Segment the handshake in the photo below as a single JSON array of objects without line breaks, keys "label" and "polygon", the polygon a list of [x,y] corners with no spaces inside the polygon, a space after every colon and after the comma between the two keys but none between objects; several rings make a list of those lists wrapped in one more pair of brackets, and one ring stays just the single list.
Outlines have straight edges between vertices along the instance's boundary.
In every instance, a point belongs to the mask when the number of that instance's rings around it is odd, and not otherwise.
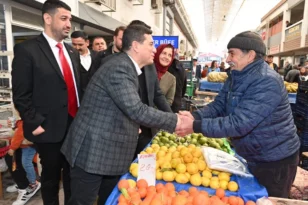
[{"label": "handshake", "polygon": [[194,118],[190,112],[186,111],[179,111],[178,115],[177,113],[177,118],[178,118],[176,127],[175,131],[177,135],[182,136],[182,137],[188,134],[190,134],[194,132],[193,127]]}]

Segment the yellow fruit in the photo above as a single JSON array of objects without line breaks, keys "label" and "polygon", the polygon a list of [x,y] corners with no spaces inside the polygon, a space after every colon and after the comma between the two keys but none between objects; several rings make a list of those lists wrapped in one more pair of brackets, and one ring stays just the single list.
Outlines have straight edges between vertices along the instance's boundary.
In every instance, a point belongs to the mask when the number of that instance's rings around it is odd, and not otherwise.
[{"label": "yellow fruit", "polygon": [[199,158],[202,154],[201,150],[199,149],[201,148],[196,148],[192,153],[193,156]]},{"label": "yellow fruit", "polygon": [[193,157],[192,154],[188,153],[186,153],[183,157],[184,162],[187,163],[191,163],[193,161]]},{"label": "yellow fruit", "polygon": [[163,146],[159,148],[161,149],[159,150],[167,152],[168,148],[169,147]]},{"label": "yellow fruit", "polygon": [[210,183],[210,179],[206,177],[202,177],[202,185],[206,187],[209,187]]},{"label": "yellow fruit", "polygon": [[215,181],[211,180],[210,183],[210,188],[215,189],[221,188],[220,187],[219,181],[213,180]]},{"label": "yellow fruit", "polygon": [[161,159],[159,159],[155,162],[157,162],[156,165],[160,167],[161,167],[162,164],[166,162],[165,161],[162,157]]},{"label": "yellow fruit", "polygon": [[156,170],[156,179],[158,180],[162,180],[163,178],[163,172],[159,171],[161,170]]},{"label": "yellow fruit", "polygon": [[183,147],[180,152],[181,157],[183,157],[188,153],[189,153],[186,147]]},{"label": "yellow fruit", "polygon": [[199,159],[200,158],[194,157],[193,158],[192,163],[197,163]]},{"label": "yellow fruit", "polygon": [[219,181],[220,179],[221,181],[224,180],[228,182],[230,181],[230,176],[227,174],[223,172],[222,172],[218,174]]},{"label": "yellow fruit", "polygon": [[199,170],[197,165],[193,163],[188,163],[186,166],[187,172],[192,175],[198,173]]},{"label": "yellow fruit", "polygon": [[172,154],[171,153],[167,153],[164,158],[166,161],[171,161],[172,158]]},{"label": "yellow fruit", "polygon": [[165,156],[166,154],[166,152],[162,150],[160,150],[159,152],[158,150],[157,157],[158,159],[159,157],[159,159]]},{"label": "yellow fruit", "polygon": [[227,190],[228,186],[228,181],[222,180],[220,180],[220,188],[225,189],[223,190]]},{"label": "yellow fruit", "polygon": [[187,172],[185,172],[186,177],[187,175],[188,180],[190,180],[191,175]]},{"label": "yellow fruit", "polygon": [[212,173],[210,171],[206,170],[205,169],[202,173],[203,178],[204,177],[211,178],[212,177]]},{"label": "yellow fruit", "polygon": [[130,165],[129,172],[130,170],[130,174],[134,168],[137,168],[138,170],[138,163],[133,163]]},{"label": "yellow fruit", "polygon": [[192,149],[196,148],[196,145],[192,144],[190,144],[189,143],[188,148],[192,148]]},{"label": "yellow fruit", "polygon": [[176,147],[173,146],[169,148],[168,151],[170,153],[172,153],[176,151]]},{"label": "yellow fruit", "polygon": [[161,167],[160,165],[161,169],[169,169],[173,167],[171,166],[170,162],[166,161],[163,163],[162,163]]},{"label": "yellow fruit", "polygon": [[174,176],[175,177],[176,177],[178,173],[174,170],[172,171]]},{"label": "yellow fruit", "polygon": [[175,159],[172,159],[170,163],[171,163],[171,167],[174,168],[176,168],[178,164],[182,163],[181,162],[181,159],[177,158],[173,158]]},{"label": "yellow fruit", "polygon": [[195,186],[200,186],[202,183],[202,179],[200,174],[198,173],[199,174],[195,174],[191,175],[190,179],[190,183]]},{"label": "yellow fruit", "polygon": [[132,176],[136,177],[137,179],[138,175],[138,167],[134,167],[136,168],[133,168],[131,172]]},{"label": "yellow fruit", "polygon": [[236,182],[232,181],[231,180],[228,184],[228,190],[234,192],[236,192],[238,189],[238,184]]},{"label": "yellow fruit", "polygon": [[176,172],[179,173],[185,173],[187,168],[186,169],[186,165],[184,164],[178,164],[176,167]]},{"label": "yellow fruit", "polygon": [[179,151],[179,153],[184,146],[183,145],[179,145],[177,148],[177,151]]},{"label": "yellow fruit", "polygon": [[174,178],[174,173],[171,171],[166,171],[164,172],[163,173],[163,180],[169,182],[174,181],[175,177]]},{"label": "yellow fruit", "polygon": [[219,178],[215,176],[211,178],[211,181],[219,181]]},{"label": "yellow fruit", "polygon": [[141,151],[140,154],[149,154],[147,152],[143,151]]},{"label": "yellow fruit", "polygon": [[198,160],[197,164],[199,171],[202,171],[206,169],[206,163],[203,161],[202,160]]},{"label": "yellow fruit", "polygon": [[150,146],[154,149],[155,148],[159,148],[161,147],[157,144],[153,144]]},{"label": "yellow fruit", "polygon": [[179,158],[180,156],[180,152],[178,151],[176,151],[172,153],[172,158],[174,159],[175,158]]},{"label": "yellow fruit", "polygon": [[205,169],[209,171],[212,173],[212,169],[211,169],[208,167]]},{"label": "yellow fruit", "polygon": [[153,148],[151,147],[147,147],[145,150],[145,152],[149,154],[153,153]]},{"label": "yellow fruit", "polygon": [[131,179],[129,179],[127,180],[130,188],[135,188],[136,186],[136,181]]},{"label": "yellow fruit", "polygon": [[212,173],[214,175],[219,175],[220,172],[216,170],[213,170]]},{"label": "yellow fruit", "polygon": [[182,173],[178,174],[177,175],[175,179],[176,182],[181,184],[185,184],[188,183],[189,180],[187,176],[185,175],[187,174],[180,174]]}]

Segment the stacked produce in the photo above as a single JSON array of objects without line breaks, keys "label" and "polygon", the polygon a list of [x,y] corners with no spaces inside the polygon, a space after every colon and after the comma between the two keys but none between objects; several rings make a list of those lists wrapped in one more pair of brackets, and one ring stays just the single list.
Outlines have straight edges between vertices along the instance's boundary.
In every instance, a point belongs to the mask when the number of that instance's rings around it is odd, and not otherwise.
[{"label": "stacked produce", "polygon": [[286,91],[287,89],[288,93],[296,93],[298,89],[298,83],[290,83],[286,81],[284,81],[284,85],[286,86]]},{"label": "stacked produce", "polygon": [[152,141],[152,144],[157,144],[160,146],[172,147],[172,146],[176,147],[179,145],[187,146],[191,144],[193,144],[197,146],[197,147],[206,146],[215,148],[226,152],[229,153],[231,149],[230,148],[229,144],[227,143],[225,139],[218,139],[205,137],[203,134],[199,133],[193,133],[184,137],[177,137],[176,134],[171,134],[167,132],[162,131],[158,133],[157,134]]},{"label": "stacked produce", "polygon": [[[156,153],[156,180],[163,180],[167,182],[171,182],[175,181],[178,183],[183,184],[190,183],[195,186],[200,186],[209,187],[213,189],[221,188],[225,190],[236,192],[238,189],[238,185],[235,181],[231,181],[231,174],[226,172],[222,172],[215,170],[211,170],[207,165],[205,161],[200,147],[198,147],[194,144],[207,144],[219,149],[223,149],[223,145],[218,142],[210,140],[198,134],[193,134],[186,139],[182,137],[179,142],[175,142],[177,137],[168,133],[162,132],[161,135],[156,137],[157,145],[153,139],[153,144],[139,154],[147,154]],[[134,177],[138,176],[138,163],[132,163],[130,167],[130,172]],[[187,144],[189,139],[191,144]]]},{"label": "stacked produce", "polygon": [[224,189],[217,189],[215,195],[211,196],[205,191],[200,191],[195,187],[190,187],[188,191],[184,190],[177,190],[176,192],[175,186],[171,183],[166,183],[165,185],[161,183],[156,184],[156,186],[149,186],[145,180],[141,179],[136,182],[133,180],[124,180],[119,180],[118,188],[121,193],[118,199],[118,205],[227,205],[225,204],[234,205],[255,205],[255,202],[251,201],[247,201],[245,204],[242,198],[234,196],[226,197]]},{"label": "stacked produce", "polygon": [[224,83],[228,77],[227,73],[225,72],[210,72],[207,76],[208,83],[209,82],[215,82]]}]

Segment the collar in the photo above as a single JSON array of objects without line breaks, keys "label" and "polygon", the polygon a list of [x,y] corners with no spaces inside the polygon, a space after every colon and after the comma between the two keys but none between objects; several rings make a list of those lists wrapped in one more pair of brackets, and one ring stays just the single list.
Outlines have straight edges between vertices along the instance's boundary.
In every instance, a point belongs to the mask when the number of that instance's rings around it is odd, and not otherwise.
[{"label": "collar", "polygon": [[[55,47],[56,47],[56,45],[60,42],[58,42],[52,38],[50,37],[43,31],[43,35],[46,39],[49,44],[52,48]],[[63,40],[59,43],[63,44]]]},{"label": "collar", "polygon": [[91,56],[91,53],[89,49],[87,49],[88,52],[84,55],[80,55],[84,57]]},{"label": "collar", "polygon": [[136,62],[132,57],[127,54],[128,56],[132,61],[134,65],[138,76],[142,74],[142,72],[140,68]]},{"label": "collar", "polygon": [[247,74],[248,73],[252,72],[252,70],[256,70],[253,68],[255,68],[262,64],[262,63],[266,63],[265,62],[263,59],[259,59],[259,60],[253,62],[249,64],[241,71],[233,70],[229,72],[234,76],[243,76]]}]

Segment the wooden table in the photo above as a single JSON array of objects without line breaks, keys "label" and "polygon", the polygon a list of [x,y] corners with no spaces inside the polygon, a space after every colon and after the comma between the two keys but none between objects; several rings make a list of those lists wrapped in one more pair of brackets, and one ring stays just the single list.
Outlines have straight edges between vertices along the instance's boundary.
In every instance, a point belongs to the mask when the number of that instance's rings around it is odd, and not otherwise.
[{"label": "wooden table", "polygon": [[274,205],[308,205],[308,201],[295,200],[291,199],[279,198],[273,197],[269,197],[269,198],[273,203],[274,201]]}]

